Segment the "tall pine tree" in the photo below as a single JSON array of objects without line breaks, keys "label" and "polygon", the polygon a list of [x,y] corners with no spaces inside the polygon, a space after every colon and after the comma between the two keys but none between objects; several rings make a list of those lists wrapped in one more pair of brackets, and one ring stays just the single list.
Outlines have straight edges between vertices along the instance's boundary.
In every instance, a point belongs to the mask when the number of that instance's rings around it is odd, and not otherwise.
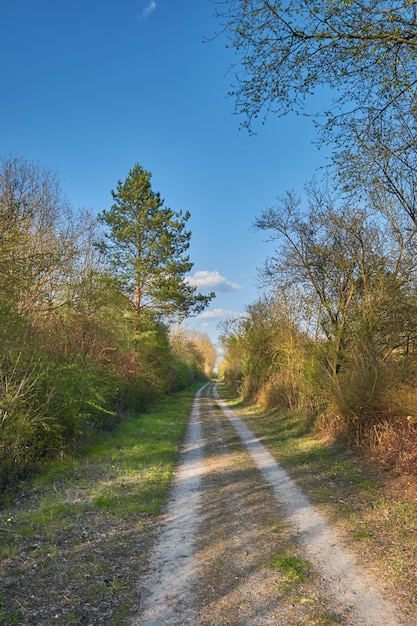
[{"label": "tall pine tree", "polygon": [[103,211],[100,216],[102,223],[107,227],[106,240],[101,243],[101,248],[111,264],[112,272],[124,293],[131,299],[136,311],[140,315],[150,314],[154,317],[165,319],[173,318],[182,319],[199,313],[207,306],[215,294],[204,295],[195,293],[197,288],[185,282],[184,277],[191,269],[193,264],[186,253],[190,244],[191,232],[184,229],[190,216],[189,212],[176,212],[164,206],[164,202],[159,193],[152,190],[151,181],[151,173],[137,163],[124,182],[118,181],[116,191],[112,191],[114,203],[109,211]]}]

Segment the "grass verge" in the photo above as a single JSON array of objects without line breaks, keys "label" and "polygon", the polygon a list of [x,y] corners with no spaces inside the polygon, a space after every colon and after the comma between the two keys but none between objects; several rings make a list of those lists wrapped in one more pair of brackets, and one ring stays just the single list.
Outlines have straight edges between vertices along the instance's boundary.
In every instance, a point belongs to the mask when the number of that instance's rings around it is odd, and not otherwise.
[{"label": "grass verge", "polygon": [[304,415],[291,412],[284,413],[276,410],[263,411],[258,407],[244,403],[241,399],[232,397],[225,387],[221,386],[221,393],[232,410],[239,414],[315,504],[319,505],[331,521],[341,524],[348,533],[352,546],[366,565],[374,570],[375,575],[392,584],[396,594],[394,601],[407,604],[411,613],[417,611],[417,572],[415,566],[417,551],[417,480],[415,476],[398,474],[384,469],[371,459],[363,459],[352,452],[320,441],[315,437],[311,424]]},{"label": "grass verge", "polygon": [[141,568],[145,563],[146,548],[151,538],[173,474],[179,446],[184,436],[196,390],[201,385],[196,385],[183,392],[165,399],[148,413],[132,416],[124,421],[117,430],[107,433],[92,445],[49,465],[45,471],[35,479],[21,484],[18,493],[3,495],[0,501],[0,623],[4,626],[16,624],[30,626],[38,625],[103,624],[114,626],[128,623],[138,601],[136,587]]}]

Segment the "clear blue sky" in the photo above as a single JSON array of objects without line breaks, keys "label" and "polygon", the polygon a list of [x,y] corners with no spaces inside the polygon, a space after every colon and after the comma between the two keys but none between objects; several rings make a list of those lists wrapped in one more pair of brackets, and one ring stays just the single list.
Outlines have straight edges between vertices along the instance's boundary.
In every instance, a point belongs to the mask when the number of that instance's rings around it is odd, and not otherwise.
[{"label": "clear blue sky", "polygon": [[189,210],[192,235],[190,254],[202,286],[218,293],[203,317],[194,319],[191,325],[216,339],[218,321],[241,311],[257,299],[256,272],[269,251],[260,234],[252,230],[253,219],[288,189],[300,190],[323,161],[323,156],[311,142],[316,138],[312,122],[296,115],[280,119],[271,116],[255,137],[238,128],[241,121],[234,113],[234,101],[226,96],[234,76],[228,70],[236,58],[221,36],[208,43],[202,42],[221,26],[213,16],[216,5],[208,0],[0,0],[0,54],[1,76],[0,126],[1,155],[17,153],[59,172],[63,189],[74,207],[91,207],[96,213],[111,206],[111,192],[137,162],[152,173],[152,184],[173,210]]}]

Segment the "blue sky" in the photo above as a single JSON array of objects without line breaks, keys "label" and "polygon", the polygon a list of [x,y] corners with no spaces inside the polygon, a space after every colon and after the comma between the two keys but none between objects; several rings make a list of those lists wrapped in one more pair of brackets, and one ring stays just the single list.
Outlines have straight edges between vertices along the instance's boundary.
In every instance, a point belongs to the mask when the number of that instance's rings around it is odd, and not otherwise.
[{"label": "blue sky", "polygon": [[0,129],[1,155],[17,153],[59,172],[63,189],[74,207],[91,207],[96,213],[111,206],[111,192],[137,162],[152,173],[152,184],[172,210],[190,211],[192,276],[202,292],[213,289],[218,295],[205,313],[188,324],[206,333],[216,342],[218,321],[240,313],[257,298],[256,273],[269,251],[261,235],[251,229],[255,217],[288,189],[300,190],[325,160],[313,143],[316,135],[311,121],[295,115],[281,119],[271,116],[254,137],[238,127],[241,121],[234,113],[234,101],[226,96],[234,76],[228,69],[237,60],[222,37],[203,43],[221,27],[213,15],[216,5],[208,0],[0,0],[0,59],[1,72]]}]

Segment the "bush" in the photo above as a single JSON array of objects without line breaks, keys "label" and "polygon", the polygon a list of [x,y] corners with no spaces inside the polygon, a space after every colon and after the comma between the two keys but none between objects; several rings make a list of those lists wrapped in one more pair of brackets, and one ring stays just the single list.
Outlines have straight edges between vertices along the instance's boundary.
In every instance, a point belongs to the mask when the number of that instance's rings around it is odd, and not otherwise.
[{"label": "bush", "polygon": [[50,387],[48,377],[48,369],[44,361],[21,352],[14,355],[11,353],[4,355],[1,363],[0,404],[0,421],[1,427],[0,450],[0,482],[4,486],[12,482],[22,475],[30,471],[40,458],[47,456],[62,445],[62,429],[51,409],[53,393]]}]

